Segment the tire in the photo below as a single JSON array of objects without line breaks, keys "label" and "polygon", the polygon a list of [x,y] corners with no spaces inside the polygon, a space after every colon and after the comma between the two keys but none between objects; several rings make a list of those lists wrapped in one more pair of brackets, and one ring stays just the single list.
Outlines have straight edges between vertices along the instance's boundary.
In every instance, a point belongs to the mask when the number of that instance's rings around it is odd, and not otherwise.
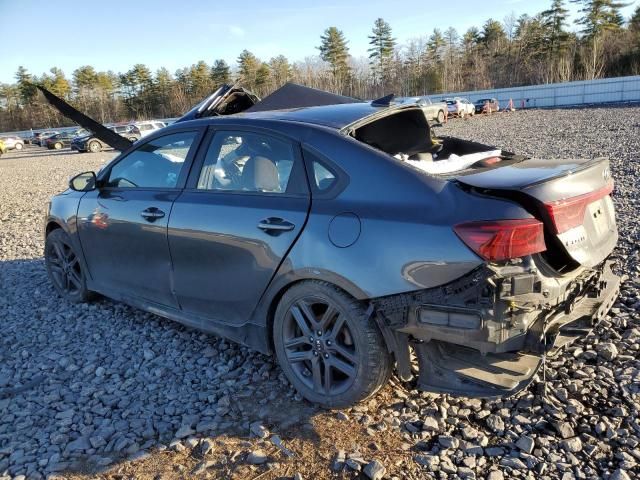
[{"label": "tire", "polygon": [[63,149],[62,148],[62,144],[60,142],[56,142],[54,145],[54,149],[57,150]]},{"label": "tire", "polygon": [[48,276],[58,294],[65,299],[73,303],[78,303],[85,302],[91,299],[92,293],[87,289],[86,282],[86,276],[80,258],[77,254],[68,235],[61,229],[55,229],[47,237],[45,243],[45,262]]},{"label": "tire", "polygon": [[392,361],[382,335],[377,326],[367,313],[363,304],[329,283],[317,281],[303,281],[291,287],[280,300],[275,315],[273,326],[274,346],[280,366],[291,383],[302,396],[312,402],[330,408],[346,407],[372,396],[388,381],[392,371]]},{"label": "tire", "polygon": [[101,151],[103,149],[102,148],[99,142],[95,141],[91,141],[88,145],[88,151],[92,153],[97,153]]},{"label": "tire", "polygon": [[437,118],[438,123],[443,123],[444,121],[445,115],[443,111],[441,110],[439,110],[437,114],[436,120]]},{"label": "tire", "polygon": [[17,150],[22,150],[23,148],[23,144],[21,143],[16,143],[15,148]]},{"label": "tire", "polygon": [[459,118],[464,119],[465,117],[465,113],[464,111],[460,111],[458,115],[459,115]]}]

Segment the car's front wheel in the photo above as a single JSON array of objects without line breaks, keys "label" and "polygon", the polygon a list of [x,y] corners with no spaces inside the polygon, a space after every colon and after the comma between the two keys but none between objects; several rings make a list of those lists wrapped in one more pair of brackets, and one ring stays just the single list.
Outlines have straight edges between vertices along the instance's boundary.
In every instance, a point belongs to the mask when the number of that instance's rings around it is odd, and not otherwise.
[{"label": "car's front wheel", "polygon": [[443,123],[444,121],[445,115],[443,110],[439,110],[437,115],[437,119],[438,123]]},{"label": "car's front wheel", "polygon": [[88,150],[93,153],[96,153],[101,151],[101,147],[100,143],[96,141],[91,141],[88,146]]},{"label": "car's front wheel", "polygon": [[16,143],[15,148],[17,150],[22,150],[23,146],[23,144],[21,143]]},{"label": "car's front wheel", "polygon": [[62,144],[60,142],[56,142],[54,145],[54,149],[58,150],[62,149]]},{"label": "car's front wheel", "polygon": [[83,269],[79,258],[71,243],[69,236],[61,229],[56,229],[47,236],[45,244],[45,260],[47,271],[49,278],[57,292],[64,298],[72,302],[77,303],[86,301],[91,298],[91,292],[87,289],[85,273]]},{"label": "car's front wheel", "polygon": [[369,397],[388,381],[392,368],[392,361],[381,333],[376,324],[367,313],[363,304],[331,284],[317,281],[305,281],[292,286],[282,297],[275,314],[273,330],[275,348],[278,360],[286,376],[299,393],[310,401],[329,408],[346,407]]}]

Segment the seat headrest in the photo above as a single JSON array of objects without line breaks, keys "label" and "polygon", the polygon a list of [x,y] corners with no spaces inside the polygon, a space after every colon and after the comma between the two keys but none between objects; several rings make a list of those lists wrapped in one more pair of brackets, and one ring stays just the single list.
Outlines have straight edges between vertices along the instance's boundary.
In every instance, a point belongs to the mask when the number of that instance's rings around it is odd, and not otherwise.
[{"label": "seat headrest", "polygon": [[255,156],[248,159],[244,166],[242,173],[242,185],[244,189],[252,191],[259,191],[276,192],[280,191],[279,174],[276,166],[274,162],[266,157],[259,156]]}]

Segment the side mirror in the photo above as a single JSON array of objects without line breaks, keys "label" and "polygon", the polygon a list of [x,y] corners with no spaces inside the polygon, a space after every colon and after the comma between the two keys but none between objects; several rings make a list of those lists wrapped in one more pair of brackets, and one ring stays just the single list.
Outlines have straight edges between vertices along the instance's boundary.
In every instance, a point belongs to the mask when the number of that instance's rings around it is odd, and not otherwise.
[{"label": "side mirror", "polygon": [[76,191],[85,192],[90,191],[96,189],[97,179],[96,174],[92,171],[81,173],[75,176],[70,179],[69,184],[70,189]]}]

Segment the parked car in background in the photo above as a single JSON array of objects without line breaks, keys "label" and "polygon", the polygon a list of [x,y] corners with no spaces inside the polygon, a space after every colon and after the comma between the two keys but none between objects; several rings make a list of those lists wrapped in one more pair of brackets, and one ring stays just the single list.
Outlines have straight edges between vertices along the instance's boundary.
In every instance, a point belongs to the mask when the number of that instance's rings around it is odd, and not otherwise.
[{"label": "parked car in background", "polygon": [[[82,153],[87,152],[96,153],[111,147],[98,138],[91,132],[84,130],[85,134],[77,136],[70,144],[71,149]],[[136,132],[134,125],[129,124],[127,125],[111,125],[107,127],[122,136],[134,142],[140,139],[140,134]]]},{"label": "parked car in background", "polygon": [[21,137],[15,136],[3,136],[1,138],[7,150],[21,150],[24,146],[24,141]]},{"label": "parked car in background", "polygon": [[45,140],[45,144],[48,149],[52,149],[59,150],[63,148],[68,147],[71,145],[72,140],[76,137],[75,132],[64,132],[57,134],[50,137]]},{"label": "parked car in background", "polygon": [[149,134],[166,126],[165,122],[159,121],[142,121],[140,122],[135,122],[133,125],[133,132],[139,135],[139,138],[142,138]]},{"label": "parked car in background", "polygon": [[456,97],[457,98],[449,98],[442,100],[447,104],[448,110],[448,114],[451,116],[457,116],[463,118],[468,115],[473,116],[475,113],[475,107],[468,99]]},{"label": "parked car in background", "polygon": [[126,123],[128,124],[120,124],[107,126],[112,130],[122,136],[132,141],[136,141],[140,138],[140,134],[135,132],[135,128],[133,124]]},{"label": "parked car in background", "polygon": [[434,120],[440,123],[444,121],[447,110],[447,104],[443,101],[433,102],[428,96],[416,96],[414,97],[402,97],[394,98],[392,103],[397,104],[415,103],[421,107],[426,116],[430,120]]},{"label": "parked car in background", "polygon": [[498,100],[494,98],[486,98],[477,100],[474,104],[476,113],[489,113],[496,112],[500,109]]},{"label": "parked car in background", "polygon": [[38,146],[45,147],[46,145],[46,140],[50,137],[59,133],[61,133],[58,131],[47,131],[43,132],[40,132],[35,134],[33,143]]}]

